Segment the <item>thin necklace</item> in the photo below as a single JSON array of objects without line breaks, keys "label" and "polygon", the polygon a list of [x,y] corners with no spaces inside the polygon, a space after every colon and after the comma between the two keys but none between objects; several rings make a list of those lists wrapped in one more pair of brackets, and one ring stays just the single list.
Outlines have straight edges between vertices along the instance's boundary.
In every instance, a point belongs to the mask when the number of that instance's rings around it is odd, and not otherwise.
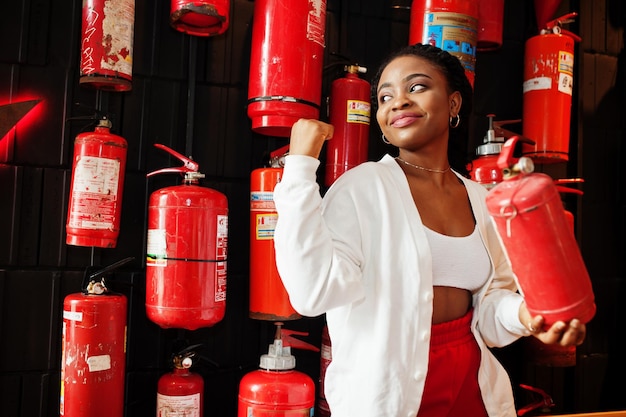
[{"label": "thin necklace", "polygon": [[430,172],[439,173],[445,173],[450,170],[450,166],[443,170],[433,169],[424,167],[410,163],[404,160],[398,156],[396,156],[395,159],[405,164],[414,168]]}]

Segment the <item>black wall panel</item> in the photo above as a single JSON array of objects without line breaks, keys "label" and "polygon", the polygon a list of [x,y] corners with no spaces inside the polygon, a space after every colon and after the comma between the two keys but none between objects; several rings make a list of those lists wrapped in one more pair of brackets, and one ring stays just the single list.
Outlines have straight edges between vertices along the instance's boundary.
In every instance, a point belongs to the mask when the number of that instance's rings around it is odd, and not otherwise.
[{"label": "black wall panel", "polygon": [[[254,0],[231,0],[230,28],[222,36],[195,39],[169,27],[169,1],[136,0],[132,91],[120,93],[99,91],[79,85],[81,1],[25,0],[4,5],[0,18],[0,104],[41,97],[36,121],[19,125],[0,141],[0,372],[0,415],[12,417],[58,416],[62,307],[64,296],[80,291],[85,267],[110,264],[127,257],[135,258],[114,275],[109,287],[129,298],[127,346],[126,417],[155,416],[157,378],[169,371],[172,353],[191,344],[202,344],[196,369],[205,379],[205,415],[235,416],[238,386],[242,375],[258,368],[259,355],[266,353],[274,334],[275,324],[248,318],[250,171],[265,166],[269,153],[288,143],[287,139],[262,136],[251,131],[246,109]],[[623,377],[626,367],[620,348],[625,342],[622,330],[625,262],[626,205],[624,201],[624,116],[619,104],[626,99],[624,60],[624,7],[620,0],[563,2],[558,13],[580,9],[580,17],[573,27],[584,37],[577,51],[578,85],[573,106],[572,160],[564,166],[537,168],[585,178],[584,196],[571,199],[577,215],[577,233],[594,285],[599,313],[589,326],[589,338],[578,350],[576,367],[539,367],[527,362],[521,342],[497,352],[515,383],[535,385],[554,395],[556,412],[626,409]],[[161,143],[197,161],[206,177],[200,183],[226,194],[229,203],[228,292],[225,319],[213,327],[192,331],[160,328],[145,316],[145,248],[148,198],[155,189],[180,183],[180,174],[165,174],[147,178],[146,173],[183,163],[152,145]],[[109,249],[80,247],[64,244],[74,137],[93,130],[95,113],[106,114],[113,122],[112,132],[126,138],[128,147],[121,227],[117,247]],[[363,78],[370,80],[385,55],[408,42],[410,0],[380,1],[328,0],[321,119],[328,120],[325,104],[332,80],[343,75],[342,65],[353,62],[368,68]],[[481,143],[487,127],[487,113],[496,113],[496,120],[521,119],[524,41],[537,33],[533,1],[506,0],[503,45],[498,51],[478,52],[470,154]],[[319,347],[324,317],[289,321],[286,328],[310,333],[302,340]],[[319,372],[319,351],[296,350],[297,368],[316,379]],[[382,143],[377,125],[372,122],[368,157],[373,160],[394,149]],[[516,389],[520,407],[533,399]]]}]

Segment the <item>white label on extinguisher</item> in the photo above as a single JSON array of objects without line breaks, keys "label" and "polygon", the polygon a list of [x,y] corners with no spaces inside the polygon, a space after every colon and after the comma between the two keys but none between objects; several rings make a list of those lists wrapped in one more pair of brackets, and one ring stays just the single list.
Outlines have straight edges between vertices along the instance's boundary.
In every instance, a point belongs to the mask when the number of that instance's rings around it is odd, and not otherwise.
[{"label": "white label on extinguisher", "polygon": [[215,300],[217,302],[226,301],[227,264],[226,260],[227,256],[228,236],[228,215],[218,215],[217,218],[216,254],[216,261]]},{"label": "white label on extinguisher", "polygon": [[134,26],[135,3],[134,0],[121,0],[119,1],[108,1],[104,2],[104,17],[102,24],[103,40],[106,39],[107,46],[102,57],[101,68],[113,71],[117,71],[123,74],[132,75],[132,53]]},{"label": "white label on extinguisher", "polygon": [[95,372],[107,370],[111,369],[111,360],[110,355],[97,355],[86,358],[86,362],[88,366],[89,372]]},{"label": "white label on extinguisher", "polygon": [[270,240],[274,238],[274,233],[278,217],[277,213],[267,213],[263,214],[256,214],[256,231],[255,235],[257,240]]},{"label": "white label on extinguisher", "polygon": [[149,229],[147,233],[147,255],[146,264],[152,266],[167,266],[167,252],[166,229]]},{"label": "white label on extinguisher", "polygon": [[307,39],[316,43],[323,47],[325,46],[325,39],[324,37],[325,33],[326,11],[326,0],[309,0],[309,5],[313,8],[308,12],[307,25]]},{"label": "white label on extinguisher", "polygon": [[72,196],[69,219],[69,227],[88,229],[104,229],[109,230],[113,229],[115,212],[118,196],[118,188],[120,172],[120,160],[90,156],[82,156],[76,161],[72,191]]},{"label": "white label on extinguisher", "polygon": [[364,101],[358,100],[347,100],[347,118],[346,122],[351,123],[370,124],[370,103]]},{"label": "white label on extinguisher", "polygon": [[536,77],[531,79],[527,80],[523,83],[523,93],[536,90],[550,90],[552,85],[552,79],[549,77]]},{"label": "white label on extinguisher", "polygon": [[171,396],[157,393],[157,417],[200,417],[200,393],[177,396]]},{"label": "white label on extinguisher", "polygon": [[72,311],[65,311],[64,309],[63,314],[63,319],[71,321],[74,321],[81,322],[83,318],[83,314],[82,312]]},{"label": "white label on extinguisher", "polygon": [[250,211],[257,211],[261,210],[268,211],[275,211],[275,205],[273,199],[273,192],[269,191],[252,191],[250,194]]}]

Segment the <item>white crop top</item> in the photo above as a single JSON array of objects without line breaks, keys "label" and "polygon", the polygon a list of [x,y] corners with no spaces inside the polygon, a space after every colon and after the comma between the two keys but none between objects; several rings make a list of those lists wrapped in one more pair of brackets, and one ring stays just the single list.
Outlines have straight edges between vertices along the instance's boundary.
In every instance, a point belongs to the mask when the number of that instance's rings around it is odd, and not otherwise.
[{"label": "white crop top", "polygon": [[428,240],[430,244],[432,257],[433,281],[433,286],[446,286],[466,289],[473,292],[479,289],[487,281],[491,271],[491,263],[486,249],[481,239],[477,226],[469,236],[461,237],[456,237],[444,235],[425,227]]}]

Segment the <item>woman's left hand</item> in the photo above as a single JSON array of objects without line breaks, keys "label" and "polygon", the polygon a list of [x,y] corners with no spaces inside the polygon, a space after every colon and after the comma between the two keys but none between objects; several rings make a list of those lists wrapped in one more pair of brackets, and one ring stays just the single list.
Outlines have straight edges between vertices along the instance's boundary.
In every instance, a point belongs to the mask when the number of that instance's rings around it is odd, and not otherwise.
[{"label": "woman's left hand", "polygon": [[519,316],[521,322],[531,333],[535,337],[546,344],[558,344],[562,346],[576,346],[582,344],[586,335],[586,325],[577,319],[573,319],[567,323],[562,321],[557,321],[548,328],[544,329],[545,319],[539,315],[533,317],[527,309],[525,302],[520,305]]}]

